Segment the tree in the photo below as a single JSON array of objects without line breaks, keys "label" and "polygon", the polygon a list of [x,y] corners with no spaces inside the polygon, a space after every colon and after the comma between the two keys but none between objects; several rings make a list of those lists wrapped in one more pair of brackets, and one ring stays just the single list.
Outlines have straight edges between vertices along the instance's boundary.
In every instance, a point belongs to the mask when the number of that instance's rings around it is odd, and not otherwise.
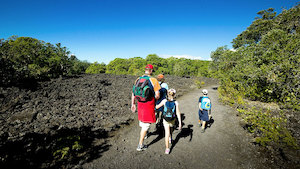
[{"label": "tree", "polygon": [[64,47],[59,43],[55,45],[33,38],[29,37],[23,37],[13,36],[5,40],[1,38],[0,45],[0,51],[1,57],[0,64],[4,66],[1,68],[2,78],[6,79],[4,85],[18,84],[27,81],[40,80],[44,80],[50,78],[55,78],[61,75],[66,76],[72,75],[77,73],[82,72],[82,69],[86,68],[88,64],[80,62],[75,56],[69,56],[70,52]]},{"label": "tree", "polygon": [[269,9],[261,11],[260,10],[257,14],[261,16],[256,18],[256,19],[247,29],[237,36],[237,38],[233,39],[233,47],[236,49],[243,46],[249,46],[249,45],[258,43],[261,39],[262,35],[264,34],[276,26],[276,23],[273,18],[276,16],[276,13],[273,8],[269,8]]},{"label": "tree", "polygon": [[244,96],[250,99],[268,102],[276,102],[281,103],[285,107],[300,110],[300,104],[299,100],[300,90],[299,88],[300,82],[294,79],[300,77],[300,70],[299,66],[300,62],[300,32],[298,31],[300,14],[300,4],[288,10],[284,10],[278,17],[272,8],[258,12],[259,16],[247,29],[235,39],[233,43],[237,50],[232,51],[225,47],[219,47],[211,55],[212,61],[211,66],[212,72],[218,72],[215,75],[223,81],[222,86],[233,91],[244,91]]},{"label": "tree", "polygon": [[106,71],[106,67],[105,63],[101,62],[103,63],[100,64],[96,62],[95,62],[89,66],[86,70],[85,72],[88,74],[94,74],[105,73]]},{"label": "tree", "polygon": [[130,59],[129,58],[130,66],[128,70],[128,73],[132,75],[139,75],[143,74],[145,65],[146,65],[146,61],[143,58],[139,57],[135,57]]},{"label": "tree", "polygon": [[118,74],[116,75],[124,74],[128,74],[128,72],[130,65],[130,61],[126,59],[118,58],[116,58],[107,65],[106,73],[113,74]]}]

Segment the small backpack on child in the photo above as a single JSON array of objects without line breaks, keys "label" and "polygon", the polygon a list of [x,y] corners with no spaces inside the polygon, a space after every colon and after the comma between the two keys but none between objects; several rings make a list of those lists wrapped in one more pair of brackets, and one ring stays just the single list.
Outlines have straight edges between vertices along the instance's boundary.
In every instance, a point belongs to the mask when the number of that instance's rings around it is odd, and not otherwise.
[{"label": "small backpack on child", "polygon": [[205,96],[204,96],[201,101],[201,108],[205,110],[210,110],[211,108],[211,102],[209,97]]},{"label": "small backpack on child", "polygon": [[174,120],[176,116],[176,106],[175,101],[167,101],[164,106],[163,117],[165,120],[169,122],[170,121]]}]

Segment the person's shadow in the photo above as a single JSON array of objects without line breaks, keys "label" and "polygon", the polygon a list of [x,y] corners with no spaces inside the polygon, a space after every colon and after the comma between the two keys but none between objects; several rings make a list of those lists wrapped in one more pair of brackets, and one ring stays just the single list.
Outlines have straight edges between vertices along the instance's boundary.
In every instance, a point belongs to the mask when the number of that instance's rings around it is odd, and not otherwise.
[{"label": "person's shadow", "polygon": [[210,121],[207,121],[205,128],[210,128],[213,124],[215,120],[214,120],[212,116],[209,120]]},{"label": "person's shadow", "polygon": [[190,124],[186,127],[188,128],[182,128],[180,132],[176,137],[172,144],[172,145],[170,149],[172,152],[172,148],[173,149],[180,139],[181,138],[191,137],[189,139],[190,142],[192,140],[193,134],[193,128],[192,130],[193,125],[191,124]]},{"label": "person's shadow", "polygon": [[147,139],[151,136],[153,135],[157,135],[157,137],[148,144],[147,145],[148,147],[155,143],[164,138],[164,127],[162,125],[158,125],[160,126],[156,128],[156,131],[147,133],[146,137]]},{"label": "person's shadow", "polygon": [[[161,120],[161,123],[158,128],[156,125],[156,131],[147,133],[147,138],[153,135],[157,135],[157,137],[148,144],[147,145],[148,147],[157,142],[165,137],[164,128],[164,127]],[[192,134],[193,130],[190,128],[194,126],[192,125],[188,125],[188,128],[182,128],[182,129],[179,134],[177,135],[175,141],[174,139],[173,144],[178,142],[179,139],[178,136],[179,135],[183,136],[181,137],[186,137],[190,135],[191,136],[190,140],[190,142],[192,138]],[[179,127],[178,121],[176,118],[173,134],[175,130],[177,130],[178,125]],[[184,124],[183,122],[185,118],[185,115],[183,114],[181,114],[182,126],[184,126]],[[173,147],[173,145],[171,146]]]}]

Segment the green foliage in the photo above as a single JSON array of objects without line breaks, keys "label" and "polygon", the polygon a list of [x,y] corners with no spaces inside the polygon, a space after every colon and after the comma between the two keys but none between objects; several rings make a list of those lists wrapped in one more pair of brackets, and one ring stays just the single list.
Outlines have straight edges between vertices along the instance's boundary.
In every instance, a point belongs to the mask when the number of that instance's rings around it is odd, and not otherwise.
[{"label": "green foliage", "polygon": [[71,55],[70,59],[72,67],[71,70],[70,75],[82,74],[85,73],[86,69],[92,64],[86,61],[81,61],[77,59],[75,55]]},{"label": "green foliage", "polygon": [[232,105],[243,105],[245,104],[243,100],[244,96],[245,93],[243,88],[240,88],[240,90],[236,90],[237,87],[238,89],[238,85],[229,79],[222,79],[220,83],[221,83],[221,85],[218,89],[219,94],[220,92],[220,97],[223,102]]},{"label": "green foliage", "polygon": [[238,37],[233,40],[233,46],[234,48],[238,48],[243,46],[247,46],[249,45],[258,43],[261,40],[262,36],[272,29],[275,26],[273,20],[276,15],[276,13],[273,8],[269,8],[269,9],[257,12],[259,13],[256,13],[260,15],[260,17],[257,17],[255,21],[248,27],[246,31],[242,32]]},{"label": "green foliage", "polygon": [[275,115],[270,112],[270,110],[257,109],[254,107],[250,109],[238,109],[238,111],[241,115],[244,120],[248,125],[248,129],[250,132],[255,134],[255,142],[263,146],[272,145],[283,145],[295,148],[296,149],[300,147],[297,144],[296,139],[292,137],[290,133],[286,128],[285,123],[286,125],[286,119],[283,113],[282,112],[275,116]]},{"label": "green foliage", "polygon": [[54,159],[62,160],[69,156],[71,154],[76,151],[80,151],[83,147],[80,142],[80,136],[72,135],[71,136],[67,136],[59,138],[57,141],[57,146],[53,153]]},{"label": "green foliage", "polygon": [[100,64],[96,62],[95,63],[90,65],[86,70],[85,73],[90,74],[94,74],[105,73],[106,69],[106,67],[105,63],[102,63]]},{"label": "green foliage", "polygon": [[53,45],[37,39],[29,37],[22,37],[12,36],[6,40],[2,39],[0,41],[0,56],[1,85],[6,85],[17,84],[23,81],[30,80],[41,80],[51,78],[55,78],[59,76],[67,76],[82,73],[84,72],[88,65],[88,63],[79,61],[74,55],[69,56],[70,52],[68,51],[66,47],[62,47],[60,43]]},{"label": "green foliage", "polygon": [[57,159],[61,160],[64,159],[65,156],[68,155],[70,148],[71,147],[65,147],[63,148],[58,150],[53,153],[54,158]]},{"label": "green foliage", "polygon": [[[245,91],[244,96],[252,100],[257,100],[265,102],[277,102],[286,108],[291,108],[295,110],[299,110],[300,101],[299,99],[300,95],[299,80],[294,80],[300,78],[300,35],[298,29],[300,23],[295,21],[295,18],[300,18],[300,4],[289,10],[285,10],[277,16],[272,9],[270,9],[259,12],[260,18],[256,19],[247,29],[247,30],[238,36],[234,41],[235,50],[230,50],[226,47],[220,47],[211,54],[212,62],[210,68],[213,76],[221,79],[224,81],[223,86],[227,86],[230,88],[231,82],[235,83],[232,87],[239,91]],[[226,83],[227,79],[231,81],[229,84]],[[238,45],[239,42],[243,45]]]},{"label": "green foliage", "polygon": [[119,74],[140,75],[144,73],[146,64],[152,64],[154,67],[157,74],[161,73],[165,74],[181,76],[210,76],[209,69],[210,61],[205,61],[185,59],[180,59],[172,57],[167,59],[161,58],[154,54],[150,54],[144,59],[140,57],[131,58],[127,59],[117,58],[112,61],[107,65],[97,63],[91,64],[86,61],[81,61],[77,59],[75,55],[70,55],[70,51],[69,51],[59,43],[54,45],[31,37],[21,37],[13,36],[5,40],[0,38],[0,69],[1,85],[7,85],[22,84],[23,81],[39,80],[43,80],[51,78],[56,78],[60,76],[71,76],[84,73],[92,74],[103,73],[107,73],[121,75]]},{"label": "green foliage", "polygon": [[300,110],[300,80],[300,46],[300,33],[299,28],[300,24],[299,20],[300,16],[300,4],[288,10],[284,10],[281,14],[277,15],[272,8],[258,12],[259,16],[248,28],[233,40],[233,44],[234,50],[229,50],[226,46],[217,48],[211,55],[212,61],[209,69],[211,76],[219,78],[221,85],[218,89],[222,101],[232,106],[239,107],[239,111],[244,119],[249,125],[248,130],[256,134],[256,142],[264,146],[275,144],[286,145],[295,148],[299,147],[286,126],[286,118],[283,113],[277,114],[268,110],[245,108],[250,106],[246,105],[244,99],[256,100],[263,102],[274,102],[280,104],[282,108],[291,109],[298,111]]},{"label": "green foliage", "polygon": [[106,73],[119,75],[124,74],[128,74],[128,72],[130,65],[130,61],[126,59],[118,58],[115,59],[108,64],[106,68]]},{"label": "green foliage", "polygon": [[205,82],[203,81],[195,80],[196,87],[199,89],[203,87],[205,84]]},{"label": "green foliage", "polygon": [[140,57],[137,57],[129,59],[130,65],[129,69],[128,70],[128,74],[133,75],[139,75],[143,74],[145,65],[147,64],[145,60],[146,59],[144,59]]},{"label": "green foliage", "polygon": [[106,73],[117,74],[122,74],[139,75],[143,74],[145,70],[145,66],[148,64],[152,64],[157,74],[161,74],[159,73],[165,74],[181,76],[197,76],[210,77],[209,68],[210,61],[193,60],[187,59],[180,59],[172,57],[167,59],[161,58],[154,54],[150,54],[145,59],[138,57],[127,59],[116,58],[116,59],[110,62],[107,66]]}]

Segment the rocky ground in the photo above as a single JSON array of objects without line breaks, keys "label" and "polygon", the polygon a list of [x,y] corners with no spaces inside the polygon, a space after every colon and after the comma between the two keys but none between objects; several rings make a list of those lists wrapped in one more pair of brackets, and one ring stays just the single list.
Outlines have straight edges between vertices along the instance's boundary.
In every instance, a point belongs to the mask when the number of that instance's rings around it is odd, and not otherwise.
[{"label": "rocky ground", "polygon": [[87,169],[94,168],[187,168],[212,168],[217,169],[221,168],[240,169],[263,169],[278,168],[297,169],[300,167],[299,162],[299,151],[294,153],[294,156],[289,156],[283,155],[284,153],[273,149],[265,148],[253,143],[253,136],[240,126],[240,117],[236,116],[236,112],[230,107],[220,103],[217,90],[217,85],[204,87],[208,90],[213,105],[212,112],[213,117],[209,125],[206,129],[205,133],[201,133],[198,123],[197,106],[198,99],[201,94],[201,89],[194,89],[184,95],[178,99],[181,115],[182,113],[183,125],[182,130],[175,130],[173,134],[173,140],[170,154],[165,156],[164,152],[165,148],[163,131],[155,129],[153,124],[149,136],[144,143],[148,145],[148,149],[142,152],[136,151],[140,129],[136,120],[132,125],[123,128],[111,138],[108,139],[110,147],[102,153],[102,157],[91,161],[79,166]]},{"label": "rocky ground", "polygon": [[[132,86],[137,76],[119,75],[101,74],[97,75],[87,75],[71,78],[62,78],[40,83],[29,88],[20,88],[14,87],[6,88],[0,87],[0,168],[81,168],[109,168],[120,167],[118,161],[112,159],[112,163],[102,164],[108,157],[115,158],[121,152],[125,153],[124,162],[131,162],[136,154],[135,150],[136,140],[129,140],[136,138],[138,133],[136,114],[130,112],[130,103]],[[275,167],[266,156],[262,157],[254,152],[259,150],[250,144],[249,137],[241,140],[237,139],[246,135],[243,129],[233,129],[238,132],[231,139],[229,135],[222,135],[222,122],[226,116],[238,128],[235,116],[228,108],[218,104],[218,111],[228,110],[229,115],[218,115],[215,126],[220,126],[213,129],[219,134],[218,139],[229,138],[225,144],[230,146],[220,151],[225,153],[227,151],[234,153],[227,159],[236,160],[234,163],[222,162],[229,167],[256,168],[265,162],[272,168]],[[194,92],[193,97],[198,97],[200,90],[196,90],[195,80],[202,81],[208,86],[216,85],[218,81],[205,78],[196,79],[188,77],[183,78],[167,76],[166,81],[171,88],[176,88],[178,98],[184,97],[188,93]],[[192,121],[197,116],[188,116],[183,134],[189,136],[192,132]],[[183,99],[186,115],[194,108],[190,106],[191,101]],[[161,159],[161,155],[155,156],[157,148],[153,148],[144,158],[153,157]],[[197,131],[193,141],[208,141],[203,137],[197,138]],[[211,92],[215,93],[214,102],[218,99],[216,90],[210,88]],[[190,143],[178,144],[178,147],[189,147]],[[216,148],[209,156],[214,156],[219,153]],[[138,168],[143,166],[129,164],[126,166]],[[158,140],[154,139],[153,147],[158,146]],[[198,161],[197,156],[192,155],[194,162]],[[242,160],[247,160],[258,164],[251,164]],[[213,146],[217,146],[219,142],[215,141]],[[128,144],[134,147],[125,148]],[[245,155],[238,154],[242,150]],[[124,132],[129,135],[124,138]],[[248,160],[251,156],[252,154],[254,159]],[[190,163],[190,168],[196,163]],[[179,163],[178,167],[185,168]],[[234,139],[239,141],[231,143]],[[169,167],[161,164],[161,167]],[[216,139],[211,135],[211,139]],[[198,149],[203,147],[193,147]]]},{"label": "rocky ground", "polygon": [[[119,75],[100,74],[98,75],[85,75],[74,78],[55,79],[46,82],[42,82],[31,88],[23,89],[15,87],[5,88],[0,88],[0,162],[5,166],[10,168],[14,165],[40,167],[45,168],[66,165],[72,166],[73,163],[82,163],[88,160],[99,157],[93,153],[95,153],[104,147],[100,146],[96,147],[93,144],[95,138],[101,139],[108,137],[108,133],[118,128],[123,125],[127,125],[134,119],[134,115],[130,111],[130,104],[132,85],[137,77],[133,76]],[[175,88],[180,96],[191,89],[195,87],[193,78],[179,78],[170,76],[165,78],[170,87]],[[211,80],[205,79],[200,79],[210,84]],[[71,149],[74,145],[79,147]],[[76,141],[80,143],[76,145]]]}]

